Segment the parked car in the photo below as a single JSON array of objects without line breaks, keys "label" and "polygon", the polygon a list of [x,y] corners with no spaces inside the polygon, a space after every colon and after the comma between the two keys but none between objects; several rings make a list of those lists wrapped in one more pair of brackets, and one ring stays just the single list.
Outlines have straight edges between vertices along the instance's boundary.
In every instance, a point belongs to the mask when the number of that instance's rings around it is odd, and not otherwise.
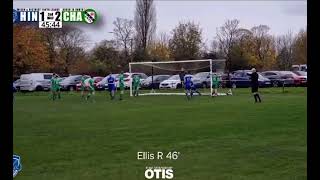
[{"label": "parked car", "polygon": [[[237,70],[239,71],[234,71],[232,76],[231,79],[231,84],[233,88],[240,87],[250,87],[251,85],[251,78],[249,74],[252,73],[251,70]],[[267,78],[263,76],[259,73],[258,72],[259,77],[258,78],[259,83],[259,87],[270,87],[271,85],[271,81]]]},{"label": "parked car", "polygon": [[159,86],[162,81],[166,80],[171,76],[169,75],[154,75],[153,78],[153,85],[152,82],[152,76],[150,76],[142,81],[141,83],[141,87],[144,88],[150,89],[154,88],[155,89],[159,89]]},{"label": "parked car", "polygon": [[[60,82],[61,90],[73,91],[76,90],[76,85],[81,81],[82,75],[72,75],[68,77],[67,77],[63,80]],[[91,76],[85,75],[84,75],[86,79],[90,77]]]},{"label": "parked car", "polygon": [[[221,75],[220,80],[221,80],[220,87],[225,88],[227,88],[228,82],[230,82],[232,78],[232,76],[233,76],[230,72],[229,77],[227,73],[225,73]],[[230,84],[231,86],[231,83]]]},{"label": "parked car", "polygon": [[[133,77],[137,75],[138,76],[140,77],[140,82],[144,81],[143,80],[148,78],[148,77],[146,74],[142,73],[124,73],[124,78],[125,88],[129,88],[131,83],[132,83],[132,81]],[[116,84],[118,88],[119,86],[118,79],[116,77]]]},{"label": "parked car", "polygon": [[304,76],[300,76],[291,71],[280,71],[282,75],[282,78],[286,79],[290,79],[293,80],[293,84],[291,85],[296,86],[301,86],[306,85],[307,81],[307,78]]},{"label": "parked car", "polygon": [[[96,90],[97,88],[96,87],[98,82],[99,82],[104,78],[99,76],[97,77],[93,77],[94,82],[94,86]],[[76,90],[79,91],[81,90],[81,82],[80,82],[76,84]],[[88,78],[87,76],[86,79]]]},{"label": "parked car", "polygon": [[57,78],[59,82],[63,81],[66,77],[59,77]]},{"label": "parked car", "polygon": [[20,89],[20,84],[21,80],[19,79],[17,79],[17,80],[13,82],[13,86],[18,92]]},{"label": "parked car", "polygon": [[[294,73],[301,77],[305,78],[306,82],[305,80],[305,85],[307,84],[307,72],[303,71],[293,71],[293,73]],[[304,82],[302,82],[303,83],[304,85]]]},{"label": "parked car", "polygon": [[174,75],[172,76],[166,80],[162,81],[159,86],[160,89],[174,89],[181,88],[182,86],[181,82],[180,77],[179,75]]},{"label": "parked car", "polygon": [[94,80],[94,86],[97,91],[97,87],[98,83],[105,77],[98,76],[93,78]]},{"label": "parked car", "polygon": [[[107,80],[109,77],[109,75],[107,75],[107,76],[103,78],[100,82],[96,83],[96,87],[95,85],[96,90],[103,90],[107,89]],[[112,74],[112,77],[113,75],[116,79],[117,81],[118,75],[119,74]]]},{"label": "parked car", "polygon": [[260,75],[264,75],[262,76],[269,78],[271,82],[273,87],[283,86],[283,85],[287,86],[291,84],[292,86],[294,83],[293,79],[289,78],[288,78],[283,77],[283,74],[279,71],[265,71],[260,73],[262,74]]},{"label": "parked car", "polygon": [[51,85],[50,81],[53,75],[53,73],[33,73],[29,74],[22,74],[20,78],[20,83],[19,83],[21,92],[22,91],[36,91],[49,90]]},{"label": "parked car", "polygon": [[206,88],[210,87],[211,82],[210,73],[211,72],[200,72],[196,74],[195,74],[193,79],[192,80],[196,88]]},{"label": "parked car", "polygon": [[[196,88],[209,88],[211,84],[211,81],[210,72],[200,72],[196,74],[195,74],[192,80]],[[225,77],[224,75],[220,73],[216,73],[214,72],[213,74],[217,75],[220,80],[220,85],[221,87],[224,83],[225,84],[226,79],[223,77]]]}]

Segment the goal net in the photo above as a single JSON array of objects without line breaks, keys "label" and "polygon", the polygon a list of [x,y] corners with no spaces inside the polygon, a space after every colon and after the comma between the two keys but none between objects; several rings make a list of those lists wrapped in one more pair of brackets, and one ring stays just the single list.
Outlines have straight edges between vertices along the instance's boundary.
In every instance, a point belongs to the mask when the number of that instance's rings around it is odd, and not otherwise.
[{"label": "goal net", "polygon": [[[204,59],[202,60],[194,60],[172,61],[148,62],[135,62],[129,63],[129,73],[133,76],[141,74],[143,75],[139,77],[145,77],[140,79],[139,95],[185,95],[185,91],[184,84],[183,80],[185,75],[192,75],[193,91],[193,95],[212,95],[213,92],[212,75],[215,74],[221,79],[222,75],[224,74],[225,68],[225,59],[218,59],[214,60],[210,59]],[[130,96],[134,95],[133,91],[134,91],[132,79],[130,85]]]}]

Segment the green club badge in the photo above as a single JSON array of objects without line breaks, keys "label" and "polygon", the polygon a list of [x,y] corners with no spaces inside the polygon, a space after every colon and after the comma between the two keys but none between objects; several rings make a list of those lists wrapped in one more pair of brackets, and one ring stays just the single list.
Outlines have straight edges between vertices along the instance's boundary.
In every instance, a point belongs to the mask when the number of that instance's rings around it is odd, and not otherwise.
[{"label": "green club badge", "polygon": [[90,24],[94,23],[97,19],[97,14],[95,10],[91,9],[87,9],[83,11],[83,21],[89,24]]}]

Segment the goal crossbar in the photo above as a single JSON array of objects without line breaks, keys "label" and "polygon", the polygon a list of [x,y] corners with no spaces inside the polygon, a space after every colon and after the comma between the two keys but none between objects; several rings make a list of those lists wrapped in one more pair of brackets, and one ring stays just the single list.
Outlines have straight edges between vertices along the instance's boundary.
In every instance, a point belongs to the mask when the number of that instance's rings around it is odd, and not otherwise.
[{"label": "goal crossbar", "polygon": [[204,59],[200,60],[191,60],[175,61],[160,61],[154,62],[150,61],[142,62],[131,62],[130,61],[129,66],[132,65],[137,65],[141,64],[139,65],[148,64],[159,64],[174,63],[181,63],[196,62],[203,62],[207,61],[208,62],[212,61],[219,62],[223,62],[226,60],[224,59],[214,59],[216,60],[208,59]]}]

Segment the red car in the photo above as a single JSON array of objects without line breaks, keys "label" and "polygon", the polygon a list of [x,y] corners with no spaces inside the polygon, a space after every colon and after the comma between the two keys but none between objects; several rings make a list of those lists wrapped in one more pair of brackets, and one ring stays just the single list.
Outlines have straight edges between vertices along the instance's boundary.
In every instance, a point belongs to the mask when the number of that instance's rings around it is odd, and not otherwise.
[{"label": "red car", "polygon": [[306,76],[302,76],[298,75],[295,73],[291,71],[282,71],[280,72],[284,75],[281,77],[286,79],[289,78],[293,79],[294,85],[295,86],[301,86],[306,85],[307,81],[307,77]]},{"label": "red car", "polygon": [[292,72],[298,75],[300,79],[302,79],[301,85],[306,86],[307,86],[307,72],[303,71],[294,71]]},{"label": "red car", "polygon": [[[96,76],[98,77],[93,77],[94,82],[94,86],[96,90],[97,83],[101,81],[103,78],[104,77]],[[81,90],[81,82],[76,85],[76,90],[79,91]]]}]

